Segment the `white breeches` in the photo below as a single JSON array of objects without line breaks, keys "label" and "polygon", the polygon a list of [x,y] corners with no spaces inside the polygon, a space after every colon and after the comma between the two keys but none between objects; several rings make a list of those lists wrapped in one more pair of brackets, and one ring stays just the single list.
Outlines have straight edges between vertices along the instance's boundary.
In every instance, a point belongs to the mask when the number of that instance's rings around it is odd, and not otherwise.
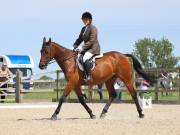
[{"label": "white breeches", "polygon": [[89,59],[93,56],[93,54],[89,52],[86,52],[83,57],[83,62],[84,62]]}]

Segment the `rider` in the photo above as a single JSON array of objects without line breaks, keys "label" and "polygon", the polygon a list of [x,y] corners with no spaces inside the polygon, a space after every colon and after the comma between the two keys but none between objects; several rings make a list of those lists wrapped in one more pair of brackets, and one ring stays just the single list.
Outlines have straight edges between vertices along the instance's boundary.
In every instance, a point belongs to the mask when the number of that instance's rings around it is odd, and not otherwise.
[{"label": "rider", "polygon": [[78,38],[75,42],[73,46],[74,48],[74,50],[80,45],[83,40],[84,42],[84,46],[83,44],[82,49],[80,53],[83,55],[83,60],[85,72],[85,81],[87,81],[91,80],[90,72],[91,68],[91,64],[89,59],[94,55],[96,54],[100,54],[100,46],[98,40],[97,32],[97,28],[93,25],[92,24],[92,17],[91,13],[87,12],[85,12],[82,14],[82,18],[81,18],[85,26],[82,29]]},{"label": "rider", "polygon": [[[8,80],[12,75],[11,71],[9,70],[6,63],[3,63],[1,67],[0,67],[0,85],[1,85],[1,83],[2,83]],[[1,103],[5,102],[3,101],[5,99],[5,95],[1,95],[0,98],[2,99],[4,99],[0,101]],[[2,89],[3,88],[7,88],[7,84],[5,84],[1,86],[0,87]],[[1,90],[0,89],[0,94],[2,94],[7,91],[5,90]]]}]

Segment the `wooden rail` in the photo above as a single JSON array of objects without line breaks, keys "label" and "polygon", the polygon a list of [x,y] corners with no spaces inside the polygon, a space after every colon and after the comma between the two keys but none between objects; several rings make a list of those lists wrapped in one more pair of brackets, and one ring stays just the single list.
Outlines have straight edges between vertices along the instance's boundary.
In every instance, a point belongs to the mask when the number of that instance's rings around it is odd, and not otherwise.
[{"label": "wooden rail", "polygon": [[[21,94],[23,90],[22,87],[22,82],[24,82],[22,75],[23,74],[19,71],[17,71],[16,78],[17,82],[16,80],[15,100],[18,103],[22,102],[22,96]],[[137,90],[138,93],[148,92],[153,93],[155,94],[155,98],[154,100],[155,102],[159,102],[160,101],[159,98],[159,93],[163,92],[174,93],[179,93],[178,101],[180,101],[180,85],[179,86],[178,85],[177,89],[173,90],[161,90],[156,86],[154,90],[148,90],[144,91],[140,90]],[[56,97],[56,101],[58,100],[60,96],[60,92],[64,91],[63,90],[62,88],[61,90],[59,83],[60,85],[59,78],[60,80],[60,75],[61,71],[59,70],[54,71],[48,72],[49,74],[56,73],[56,80],[58,81],[54,81],[56,84],[56,93],[57,91]],[[180,68],[176,69],[179,73],[179,78],[180,78]],[[127,90],[123,90],[120,92],[128,92]],[[157,73],[158,75],[159,71],[159,70],[155,70]],[[97,91],[97,89],[92,89],[92,91]],[[46,75],[48,73],[41,73],[43,74],[42,75]],[[72,100],[70,96],[68,99],[68,100]],[[29,82],[33,80],[31,80],[27,81],[27,80],[24,81]],[[36,74],[39,76],[41,75],[41,74]],[[179,80],[178,79],[179,83],[180,84],[180,79]],[[90,90],[86,89],[84,89],[88,91]],[[103,89],[103,91],[105,90],[107,89]],[[1,87],[0,89],[1,91]]]},{"label": "wooden rail", "polygon": [[[169,100],[164,101],[160,100],[159,97],[159,93],[165,92],[172,93],[176,93],[180,94],[178,89],[170,90],[165,90],[167,91],[155,89],[156,90],[140,90],[138,89],[136,90],[139,96],[140,93],[154,93],[155,97],[156,98],[152,101],[155,103],[166,103],[170,102],[175,103],[180,103],[180,99],[178,99],[174,101],[167,101]],[[101,100],[93,99],[92,97],[90,98],[86,101],[91,102],[107,102],[108,99],[104,99],[100,101]],[[72,99],[70,95],[69,97],[68,95],[67,102],[78,102],[78,99]],[[87,92],[91,91],[96,92],[99,90],[97,89],[90,89],[92,90],[87,89],[83,89],[83,91],[87,91]],[[132,102],[132,100],[120,100],[122,101],[115,100],[115,102]],[[122,93],[129,93],[128,90],[121,90]],[[54,98],[51,100],[55,102],[59,100],[59,97],[55,99]],[[60,89],[59,88],[58,93],[63,93],[63,90],[65,89]],[[106,89],[102,89],[102,93],[104,91],[108,91]],[[57,91],[57,89],[54,90]]]}]

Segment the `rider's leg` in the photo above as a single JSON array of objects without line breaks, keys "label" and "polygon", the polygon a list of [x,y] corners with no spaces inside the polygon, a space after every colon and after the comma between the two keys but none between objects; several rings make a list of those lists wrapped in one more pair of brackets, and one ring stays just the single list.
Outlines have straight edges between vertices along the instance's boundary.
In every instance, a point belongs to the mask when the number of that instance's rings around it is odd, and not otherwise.
[{"label": "rider's leg", "polygon": [[[4,103],[5,101],[4,102],[5,96],[4,95],[2,96],[1,96],[0,100],[1,99],[0,103]],[[0,92],[0,94],[3,94],[3,92]]]},{"label": "rider's leg", "polygon": [[83,57],[84,66],[86,77],[86,81],[87,81],[91,80],[90,72],[91,68],[91,64],[89,60],[93,55],[92,53],[88,52],[86,52]]},{"label": "rider's leg", "polygon": [[[0,103],[4,103],[6,101],[4,99],[6,98],[4,94],[3,96],[2,94]],[[0,93],[1,94],[7,93],[7,91],[6,90],[2,90]],[[2,86],[0,87],[2,88],[7,88],[7,84],[6,84]]]}]

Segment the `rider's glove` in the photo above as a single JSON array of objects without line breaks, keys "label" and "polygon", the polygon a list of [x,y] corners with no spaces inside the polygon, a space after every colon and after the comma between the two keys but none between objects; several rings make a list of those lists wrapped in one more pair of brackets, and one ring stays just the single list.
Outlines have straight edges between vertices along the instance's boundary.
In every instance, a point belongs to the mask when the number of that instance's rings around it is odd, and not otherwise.
[{"label": "rider's glove", "polygon": [[75,49],[79,46],[75,44],[73,45],[74,49]]},{"label": "rider's glove", "polygon": [[78,46],[74,44],[73,46],[73,50],[75,53],[78,49]]}]

